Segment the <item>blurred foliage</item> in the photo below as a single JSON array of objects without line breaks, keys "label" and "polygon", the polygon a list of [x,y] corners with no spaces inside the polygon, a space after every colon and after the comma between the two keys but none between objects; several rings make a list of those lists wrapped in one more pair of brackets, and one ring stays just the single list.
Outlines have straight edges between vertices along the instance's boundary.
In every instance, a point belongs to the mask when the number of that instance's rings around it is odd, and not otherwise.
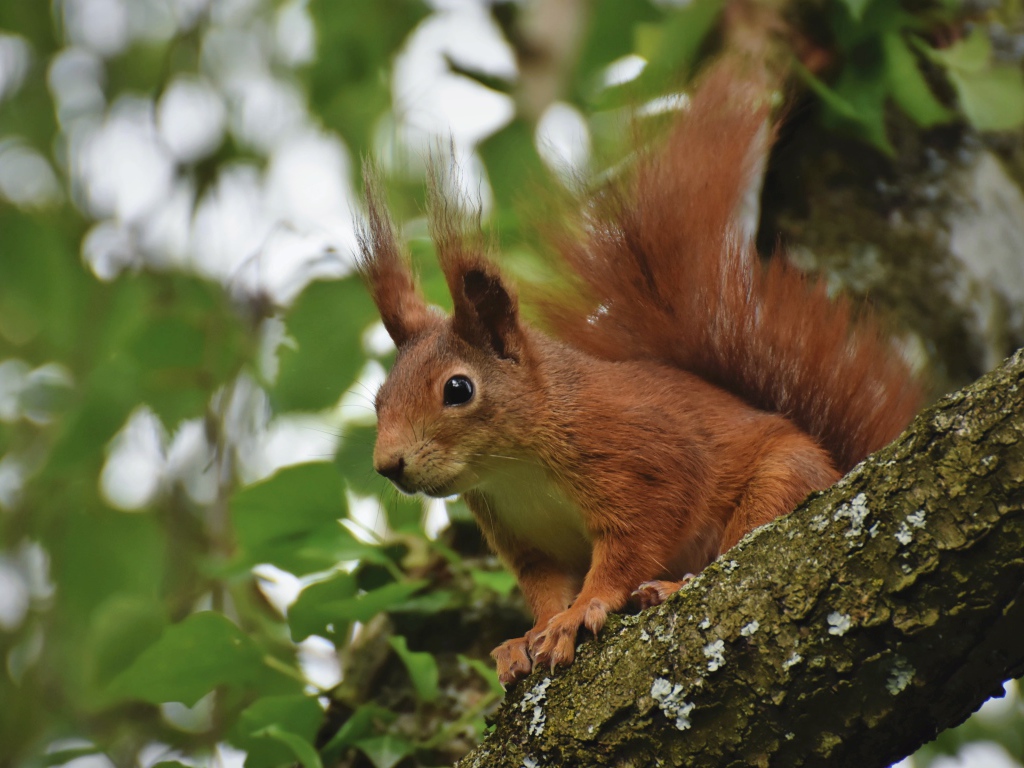
[{"label": "blurred foliage", "polygon": [[[485,552],[459,504],[448,504],[452,525],[437,538],[426,535],[421,503],[398,500],[371,471],[373,428],[337,404],[352,396],[366,414],[372,396],[356,383],[368,363],[388,363],[388,353],[371,352],[363,336],[376,317],[357,278],[311,279],[293,302],[269,295],[263,286],[241,288],[236,273],[218,280],[191,258],[170,266],[150,251],[137,218],[98,205],[74,164],[80,140],[127,96],[153,106],[180,76],[214,83],[229,117],[227,132],[209,154],[175,161],[175,178],[195,184],[190,221],[223,179],[244,166],[267,171],[269,151],[239,128],[243,107],[232,95],[216,46],[227,41],[300,94],[312,125],[337,135],[354,156],[384,151],[393,124],[391,82],[396,54],[438,13],[418,0],[164,3],[152,0],[124,44],[78,40],[69,14],[87,3],[0,3],[0,33],[27,57],[0,55],[0,581],[6,591],[0,625],[0,765],[42,767],[103,754],[117,767],[207,761],[227,744],[246,752],[245,766],[434,765],[449,762],[472,746],[502,695],[486,651],[525,625],[513,581]],[[833,61],[823,72],[803,71],[828,125],[891,152],[885,118],[894,105],[923,127],[961,119],[984,131],[1019,127],[1024,119],[1020,66],[999,60],[982,25],[955,4],[838,0],[824,3],[817,35]],[[579,49],[568,65],[563,98],[582,113],[598,156],[622,141],[625,111],[682,85],[718,41],[723,1],[697,0],[677,10],[654,0],[599,0],[591,5]],[[487,223],[502,240],[531,241],[517,209],[525,189],[550,173],[537,148],[536,125],[521,114],[480,143],[479,153],[494,200]],[[341,442],[335,456],[260,473],[251,456],[279,415],[319,412]],[[419,218],[423,196],[421,180],[393,168],[394,195],[431,300],[448,302]],[[1020,757],[1020,708],[1003,722],[968,726],[944,736],[934,749],[953,748],[964,739],[995,738]],[[109,219],[128,234],[127,257],[107,270],[86,258],[96,222]],[[325,690],[312,681],[300,642],[325,637],[341,662],[342,682]],[[267,564],[298,579],[299,595],[284,614],[268,598]],[[641,56],[648,64],[632,81],[608,85],[607,67],[627,55]],[[449,60],[459,77],[512,94],[517,84]],[[518,4],[497,3],[490,9],[515,51]],[[140,464],[138,442],[118,453],[132,428],[146,432],[160,463]],[[375,526],[349,512],[365,498],[380,497]],[[307,28],[315,35],[311,56],[287,52]],[[17,166],[10,151],[30,147],[34,165]],[[130,481],[150,483],[133,497],[122,493]],[[58,81],[78,77],[73,100]]]},{"label": "blurred foliage", "polygon": [[964,25],[962,4],[953,0],[943,0],[912,12],[899,3],[876,0],[844,0],[827,6],[831,43],[838,60],[838,71],[827,85],[801,65],[797,68],[822,101],[827,125],[847,131],[890,155],[894,152],[887,133],[886,108],[892,103],[924,129],[959,119],[957,111],[942,103],[936,89],[945,83],[953,87],[961,115],[977,130],[1009,130],[1024,127],[1024,76],[1018,63],[996,61],[989,38],[981,27]]},{"label": "blurred foliage", "polygon": [[1024,730],[1021,725],[1024,714],[1024,692],[1021,680],[1007,682],[1005,694],[998,692],[996,696],[1005,695],[1005,700],[993,699],[976,715],[965,722],[962,726],[945,731],[934,741],[926,745],[915,756],[915,768],[927,768],[944,759],[958,754],[964,746],[977,742],[987,742],[999,745],[1004,749],[1007,759],[1024,764]]}]

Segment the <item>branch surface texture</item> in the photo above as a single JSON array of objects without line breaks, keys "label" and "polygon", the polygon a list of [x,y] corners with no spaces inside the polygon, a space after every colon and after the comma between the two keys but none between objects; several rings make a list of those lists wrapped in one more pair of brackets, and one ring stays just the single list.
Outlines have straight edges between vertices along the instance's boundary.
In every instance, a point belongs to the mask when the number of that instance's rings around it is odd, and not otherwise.
[{"label": "branch surface texture", "polygon": [[989,696],[1001,694],[1004,680],[1024,674],[1024,358],[1022,349],[998,370],[930,407],[891,445],[867,459],[830,490],[813,496],[792,514],[754,532],[663,605],[635,616],[613,617],[597,639],[584,642],[572,667],[552,675],[539,670],[510,690],[487,739],[458,764],[460,768],[560,766],[853,766],[885,768],[976,710]]}]

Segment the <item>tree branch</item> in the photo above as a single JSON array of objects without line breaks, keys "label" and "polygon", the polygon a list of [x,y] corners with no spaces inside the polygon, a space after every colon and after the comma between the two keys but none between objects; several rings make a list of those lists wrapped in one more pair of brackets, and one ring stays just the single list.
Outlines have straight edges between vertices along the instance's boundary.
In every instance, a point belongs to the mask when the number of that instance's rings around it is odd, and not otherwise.
[{"label": "tree branch", "polygon": [[1020,350],[999,369],[926,410],[898,440],[862,463],[831,489],[808,500],[797,511],[751,534],[662,606],[634,616],[613,618],[597,640],[583,642],[573,667],[551,676],[538,671],[509,691],[492,733],[458,765],[463,768],[577,765],[798,766],[888,766],[972,712],[988,697],[1002,692],[1001,682],[1024,672],[1024,350]]}]

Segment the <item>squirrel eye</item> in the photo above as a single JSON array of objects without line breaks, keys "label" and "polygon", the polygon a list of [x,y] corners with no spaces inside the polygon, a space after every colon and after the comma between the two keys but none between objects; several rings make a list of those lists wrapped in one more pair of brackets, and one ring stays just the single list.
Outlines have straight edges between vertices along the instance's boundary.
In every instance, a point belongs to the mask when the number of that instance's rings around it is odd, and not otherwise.
[{"label": "squirrel eye", "polygon": [[462,375],[458,375],[450,378],[445,384],[443,392],[444,406],[453,406],[465,404],[472,399],[474,392],[474,386],[470,379]]}]

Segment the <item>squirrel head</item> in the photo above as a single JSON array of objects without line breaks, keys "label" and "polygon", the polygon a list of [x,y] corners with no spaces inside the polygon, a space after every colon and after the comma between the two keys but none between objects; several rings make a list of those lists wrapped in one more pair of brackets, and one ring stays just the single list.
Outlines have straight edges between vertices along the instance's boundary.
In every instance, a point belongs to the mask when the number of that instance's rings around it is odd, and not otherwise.
[{"label": "squirrel head", "polygon": [[361,256],[360,267],[387,330],[399,350],[392,370],[375,397],[379,431],[374,452],[374,468],[404,492],[442,497],[471,490],[485,480],[494,461],[517,449],[506,436],[522,432],[523,419],[539,400],[526,329],[519,317],[517,295],[495,267],[484,258],[480,244],[466,242],[458,218],[433,210],[432,231],[455,311],[449,317],[429,307],[418,287],[407,257],[398,240],[372,180],[368,185],[369,220],[360,235]]}]

